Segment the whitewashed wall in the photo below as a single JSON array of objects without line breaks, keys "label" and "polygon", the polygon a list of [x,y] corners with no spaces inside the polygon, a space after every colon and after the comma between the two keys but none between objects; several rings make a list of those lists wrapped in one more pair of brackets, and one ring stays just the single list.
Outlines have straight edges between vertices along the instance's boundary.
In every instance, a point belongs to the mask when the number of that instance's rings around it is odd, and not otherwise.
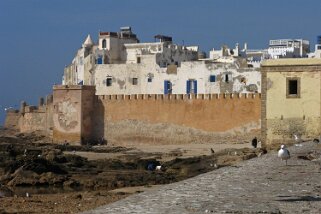
[{"label": "whitewashed wall", "polygon": [[[261,93],[261,73],[256,69],[252,68],[240,69],[239,70],[235,64],[224,64],[206,63],[202,61],[182,62],[180,67],[177,68],[177,74],[167,74],[167,68],[161,68],[155,63],[153,63],[155,59],[155,55],[145,55],[140,64],[111,64],[97,65],[95,72],[96,94],[99,95],[122,94],[164,94],[164,81],[168,80],[172,82],[172,94],[186,94],[186,80],[193,79],[197,81],[197,93],[225,93],[240,92],[245,93],[249,92],[248,87],[249,85],[256,86],[257,92]],[[111,86],[106,86],[106,80],[108,76],[113,79]],[[225,83],[225,74],[229,74],[232,79],[229,83]],[[216,82],[209,82],[210,75],[216,75]],[[132,78],[138,78],[138,84],[133,86],[132,82]],[[152,76],[152,82],[147,81],[149,76]],[[241,82],[242,78],[246,82]]]}]

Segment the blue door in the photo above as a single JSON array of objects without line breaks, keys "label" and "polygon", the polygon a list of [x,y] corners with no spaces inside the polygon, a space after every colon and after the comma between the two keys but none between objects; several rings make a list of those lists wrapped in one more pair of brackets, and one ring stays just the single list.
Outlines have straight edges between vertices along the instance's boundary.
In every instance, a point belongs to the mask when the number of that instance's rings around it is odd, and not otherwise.
[{"label": "blue door", "polygon": [[191,80],[187,80],[186,85],[186,94],[190,94],[191,86],[190,88],[191,84],[191,82],[190,84]]},{"label": "blue door", "polygon": [[97,60],[97,64],[102,64],[102,57],[99,57]]},{"label": "blue door", "polygon": [[195,80],[187,80],[186,85],[186,93],[189,94],[197,94],[197,81]]},{"label": "blue door", "polygon": [[171,94],[172,92],[172,83],[170,81],[166,80],[164,82],[164,94],[166,95],[167,94]]}]

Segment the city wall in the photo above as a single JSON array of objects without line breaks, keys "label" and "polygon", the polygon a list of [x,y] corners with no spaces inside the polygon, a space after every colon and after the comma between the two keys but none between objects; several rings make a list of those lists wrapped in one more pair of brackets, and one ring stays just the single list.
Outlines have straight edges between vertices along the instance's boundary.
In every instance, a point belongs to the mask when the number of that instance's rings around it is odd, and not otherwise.
[{"label": "city wall", "polygon": [[[6,126],[17,127],[21,132],[44,131],[49,135],[53,137],[53,142],[60,143],[68,142],[73,144],[86,143],[92,140],[130,139],[144,137],[155,138],[156,136],[169,137],[159,134],[163,132],[164,134],[171,130],[171,135],[175,135],[183,130],[191,137],[195,130],[211,133],[227,133],[232,134],[243,133],[250,133],[251,131],[260,129],[261,94],[217,94],[177,95],[108,95],[96,96],[94,87],[86,86],[54,86],[53,101],[37,107],[25,106],[20,112],[10,113],[8,111]],[[18,125],[14,125],[19,117]],[[150,128],[157,127],[157,129]]]},{"label": "city wall", "polygon": [[[160,138],[169,138],[168,134],[160,135],[161,132],[168,133],[168,127],[177,131],[176,132],[186,132],[186,128],[192,128],[192,131],[197,130],[208,132],[235,134],[242,134],[260,130],[260,121],[261,101],[260,94],[200,94],[196,95],[114,95],[96,96],[94,127],[96,137],[103,136],[108,140],[134,139],[138,138],[142,140],[148,138],[151,140],[156,137]],[[191,129],[184,134],[192,136]],[[169,135],[179,135],[174,132]]]},{"label": "city wall", "polygon": [[19,129],[19,120],[21,115],[18,110],[13,110],[9,109],[11,110],[7,110],[6,115],[4,126],[4,127],[14,129]]},{"label": "city wall", "polygon": [[18,131],[23,132],[28,132],[39,131],[43,132],[47,136],[51,137],[52,129],[53,125],[52,121],[53,97],[52,95],[48,95],[45,102],[43,98],[39,98],[39,105],[35,106],[27,105],[27,103],[23,101],[21,103],[20,110],[14,110],[12,109],[7,111],[6,119],[4,126],[8,128],[20,130]]}]

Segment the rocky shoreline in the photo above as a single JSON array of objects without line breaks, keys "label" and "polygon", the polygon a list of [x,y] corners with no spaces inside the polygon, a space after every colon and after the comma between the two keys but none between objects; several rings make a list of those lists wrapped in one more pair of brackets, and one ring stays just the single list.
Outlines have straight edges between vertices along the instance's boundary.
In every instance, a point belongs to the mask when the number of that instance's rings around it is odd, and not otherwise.
[{"label": "rocky shoreline", "polygon": [[[0,137],[0,211],[4,213],[34,212],[36,213],[51,212],[59,210],[63,212],[74,212],[83,211],[121,199],[135,192],[110,192],[115,189],[133,187],[146,187],[177,182],[210,171],[261,155],[266,152],[265,150],[245,148],[241,149],[225,149],[214,154],[190,157],[185,157],[178,151],[169,154],[159,153],[134,152],[131,148],[112,146],[82,146],[60,145],[51,144],[49,139],[37,133],[26,134],[12,133],[8,130],[2,130]],[[79,155],[82,152],[94,154],[106,155],[106,158],[98,159],[89,160]],[[148,170],[147,166],[151,163],[155,165],[162,164],[162,170]],[[52,202],[57,198],[65,198],[65,200],[58,203]],[[70,206],[78,201],[82,206]],[[116,154],[122,154],[113,158],[108,157]],[[84,198],[93,198],[84,203]],[[41,204],[49,209],[42,208]]]}]

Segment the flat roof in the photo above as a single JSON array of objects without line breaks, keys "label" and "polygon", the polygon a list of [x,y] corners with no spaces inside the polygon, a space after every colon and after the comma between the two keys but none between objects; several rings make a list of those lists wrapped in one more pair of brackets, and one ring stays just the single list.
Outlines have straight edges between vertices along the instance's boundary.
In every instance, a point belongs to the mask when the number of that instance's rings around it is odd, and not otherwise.
[{"label": "flat roof", "polygon": [[321,59],[319,58],[284,58],[282,59],[274,59],[266,60],[262,62],[262,67],[275,66],[308,66],[317,65],[321,65]]}]

